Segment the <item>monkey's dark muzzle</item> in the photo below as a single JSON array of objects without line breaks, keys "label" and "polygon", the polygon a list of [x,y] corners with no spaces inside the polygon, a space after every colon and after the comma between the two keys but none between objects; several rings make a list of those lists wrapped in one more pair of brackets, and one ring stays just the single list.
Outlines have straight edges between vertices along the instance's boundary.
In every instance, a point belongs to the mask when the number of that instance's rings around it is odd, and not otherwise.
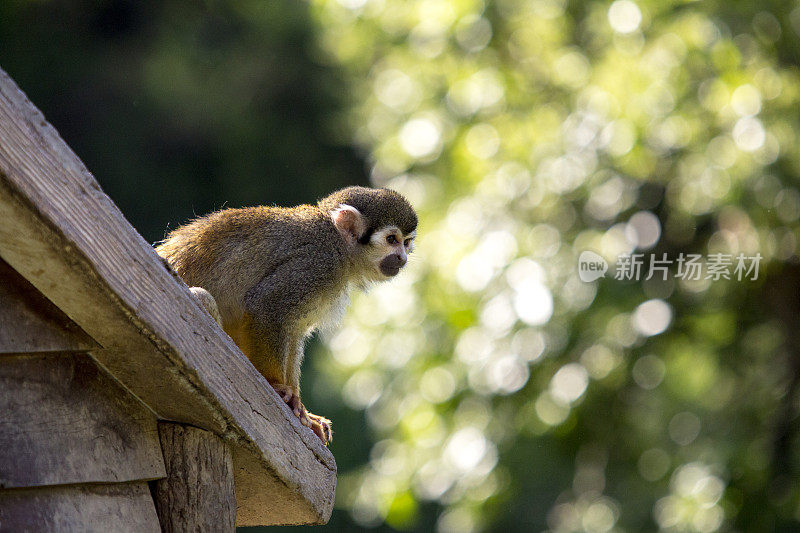
[{"label": "monkey's dark muzzle", "polygon": [[393,254],[384,258],[379,265],[381,273],[390,277],[397,275],[402,267],[406,264],[406,259],[399,255]]}]

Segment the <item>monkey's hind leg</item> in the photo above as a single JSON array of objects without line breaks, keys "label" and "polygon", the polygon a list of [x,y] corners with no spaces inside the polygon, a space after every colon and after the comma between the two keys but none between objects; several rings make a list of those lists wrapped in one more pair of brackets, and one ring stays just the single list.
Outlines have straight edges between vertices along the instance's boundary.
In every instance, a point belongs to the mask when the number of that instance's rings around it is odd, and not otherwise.
[{"label": "monkey's hind leg", "polygon": [[207,290],[201,287],[191,287],[190,291],[195,298],[215,320],[222,327],[222,318],[215,299]]}]

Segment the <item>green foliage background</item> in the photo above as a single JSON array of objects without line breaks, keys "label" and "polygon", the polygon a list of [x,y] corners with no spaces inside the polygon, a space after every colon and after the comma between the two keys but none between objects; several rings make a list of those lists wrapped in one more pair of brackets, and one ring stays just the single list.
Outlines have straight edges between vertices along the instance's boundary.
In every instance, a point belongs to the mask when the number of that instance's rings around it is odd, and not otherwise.
[{"label": "green foliage background", "polygon": [[[303,379],[307,405],[333,419],[340,479],[331,529],[371,528],[428,531],[793,531],[800,517],[797,415],[800,398],[800,267],[797,262],[800,153],[798,146],[800,9],[794,2],[576,1],[368,0],[249,2],[5,2],[0,5],[0,64],[42,109],[145,238],[156,242],[170,225],[221,206],[312,201],[344,183],[365,183],[396,188],[408,196],[421,213],[420,234],[410,266],[399,278],[356,298],[342,328],[315,344]],[[620,253],[762,255],[758,279],[616,281],[612,275],[588,284],[577,279],[577,257],[584,250],[595,250],[612,264]]]}]

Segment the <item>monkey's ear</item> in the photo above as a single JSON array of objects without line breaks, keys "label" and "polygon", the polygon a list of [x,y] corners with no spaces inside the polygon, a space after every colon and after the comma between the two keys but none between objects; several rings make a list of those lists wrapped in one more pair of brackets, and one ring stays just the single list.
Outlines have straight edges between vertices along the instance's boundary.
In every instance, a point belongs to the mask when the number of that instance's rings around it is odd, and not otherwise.
[{"label": "monkey's ear", "polygon": [[335,226],[349,244],[353,245],[357,243],[366,230],[366,223],[361,213],[354,207],[346,204],[342,204],[331,212],[331,217]]}]

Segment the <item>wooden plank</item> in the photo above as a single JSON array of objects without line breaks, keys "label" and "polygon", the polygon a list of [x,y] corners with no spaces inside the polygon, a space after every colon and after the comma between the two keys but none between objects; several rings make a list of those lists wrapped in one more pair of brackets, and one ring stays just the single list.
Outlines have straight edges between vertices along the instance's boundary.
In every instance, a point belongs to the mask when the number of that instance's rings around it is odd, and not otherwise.
[{"label": "wooden plank", "polygon": [[37,532],[41,531],[88,532],[106,533],[112,531],[160,532],[160,528],[152,499],[146,482],[104,485],[80,485],[7,490],[0,490],[0,531]]},{"label": "wooden plank", "polygon": [[110,482],[155,479],[166,475],[159,442],[155,417],[109,377],[103,374],[87,354],[38,354],[0,357],[0,486],[5,488],[92,482]]},{"label": "wooden plank", "polygon": [[[282,486],[286,482],[265,470],[263,465],[258,462],[257,457],[240,447],[234,446],[232,450],[235,470],[237,509],[237,526],[256,526],[261,524],[262,517],[267,517],[267,522],[271,525],[299,525],[292,517],[302,516],[306,513],[305,504]],[[263,475],[257,476],[245,473],[260,471]]]},{"label": "wooden plank", "polygon": [[207,313],[194,301],[185,285],[168,272],[150,246],[133,229],[74,154],[4,72],[0,71],[0,221],[0,256],[105,348],[91,354],[121,382],[162,418],[190,424],[213,431],[234,443],[235,485],[252,488],[240,494],[258,494],[258,487],[276,486],[293,505],[284,509],[261,508],[237,496],[239,524],[326,523],[332,510],[336,479],[336,464],[330,451],[293,416],[269,385]]},{"label": "wooden plank", "polygon": [[0,258],[0,353],[54,352],[59,351],[86,351],[99,348],[98,344],[92,339],[52,303],[48,300],[23,277]]},{"label": "wooden plank", "polygon": [[234,489],[233,464],[231,452],[227,444],[211,432],[190,426],[162,421],[159,425],[159,433],[168,477],[155,482],[153,495],[162,531],[167,533],[193,531],[236,531],[236,501]]}]

